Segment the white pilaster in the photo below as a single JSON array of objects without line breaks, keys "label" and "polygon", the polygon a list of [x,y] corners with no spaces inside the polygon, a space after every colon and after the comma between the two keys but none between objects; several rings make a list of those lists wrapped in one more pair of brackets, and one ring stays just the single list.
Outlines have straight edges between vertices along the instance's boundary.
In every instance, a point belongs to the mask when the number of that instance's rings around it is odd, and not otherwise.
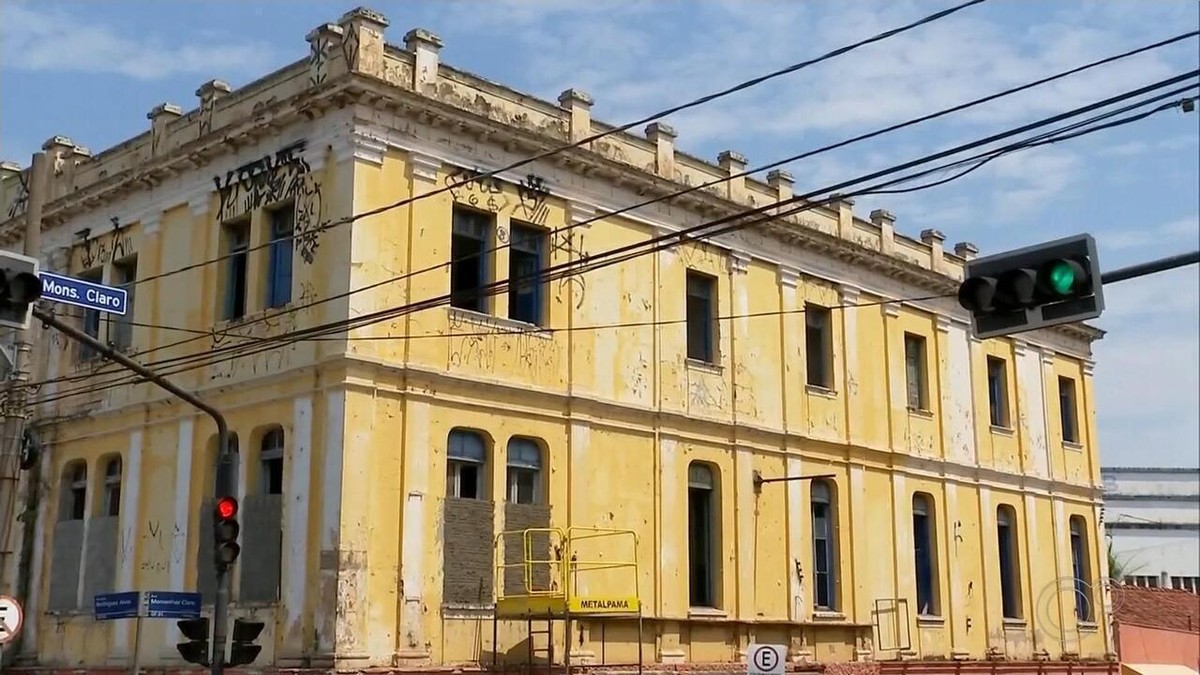
[{"label": "white pilaster", "polygon": [[319,554],[319,585],[321,601],[317,604],[315,623],[318,635],[318,651],[322,653],[334,652],[337,623],[338,589],[338,549],[340,538],[340,526],[344,443],[345,401],[346,395],[344,390],[331,390],[326,392],[325,411],[325,437],[322,444],[321,493],[321,536]]},{"label": "white pilaster", "polygon": [[944,440],[948,457],[953,460],[973,465],[977,464],[976,425],[974,399],[973,374],[974,359],[971,352],[967,326],[944,315],[938,315],[938,330],[944,333],[947,345],[945,381],[947,385],[942,388],[942,401]]},{"label": "white pilaster", "polygon": [[[140,428],[130,433],[128,451],[122,456],[121,496],[118,543],[129,554],[120,556],[114,585],[117,592],[136,590],[134,577],[137,555],[136,545],[139,517],[143,432]],[[119,620],[113,624],[111,645],[116,655],[128,655],[132,653],[131,622]],[[96,466],[102,482],[104,467]]]},{"label": "white pilaster", "polygon": [[426,544],[431,526],[427,521],[426,511],[428,507],[430,468],[427,450],[430,446],[429,428],[430,418],[428,402],[410,399],[406,407],[407,448],[413,450],[405,453],[404,481],[405,499],[402,511],[402,559],[403,599],[402,624],[405,637],[401,644],[401,651],[422,651],[425,645],[423,608],[425,587],[424,564],[428,553]]},{"label": "white pilaster", "polygon": [[859,402],[858,389],[860,385],[859,351],[857,342],[859,334],[857,326],[858,310],[851,307],[859,302],[861,291],[856,287],[842,284],[839,288],[839,301],[843,308],[835,314],[841,314],[843,326],[843,358],[845,371],[841,383],[834,382],[834,388],[841,388],[845,393],[845,423],[848,443],[863,445],[860,430],[862,426],[857,418],[859,410]]},{"label": "white pilaster", "polygon": [[[286,483],[283,511],[284,529],[284,555],[281,584],[284,611],[283,634],[301,636],[302,619],[306,611],[306,592],[308,585],[307,565],[309,556],[308,533],[312,467],[312,425],[313,403],[311,394],[296,397],[293,403],[293,418],[290,457],[285,457]],[[298,650],[303,645],[295,644],[287,646]]]},{"label": "white pilaster", "polygon": [[[794,622],[805,620],[805,603],[804,588],[796,571],[797,563],[804,560],[804,541],[802,533],[802,522],[809,510],[804,498],[802,481],[793,480],[786,483],[787,496],[788,554],[785,571],[789,580],[789,587],[790,606],[789,619]],[[787,461],[787,476],[802,476],[802,459],[797,456],[788,456]]]},{"label": "white pilaster", "polygon": [[[175,497],[173,520],[176,529],[171,544],[171,558],[168,565],[168,586],[170,590],[180,591],[191,590],[185,580],[187,575],[187,555],[191,521],[191,500],[193,492],[193,455],[194,417],[189,416],[180,420],[177,435],[173,493]],[[163,652],[172,654],[179,639],[175,632],[165,630]],[[212,483],[204,483],[199,485],[202,494],[210,494]],[[198,564],[206,563],[201,560]]]},{"label": "white pilaster", "polygon": [[[664,436],[660,440],[659,452],[661,459],[660,484],[661,502],[663,511],[661,533],[662,540],[659,559],[661,583],[661,588],[677,588],[685,577],[680,572],[686,567],[686,560],[680,557],[680,541],[686,541],[686,521],[681,522],[680,517],[686,510],[686,489],[681,489],[680,482],[686,474],[686,468],[680,464],[676,439]],[[660,598],[659,612],[665,614],[671,609],[676,611],[687,608],[667,608],[665,598]]]},{"label": "white pilaster", "polygon": [[1050,476],[1047,442],[1046,407],[1044,393],[1044,374],[1040,353],[1029,348],[1028,344],[1020,340],[1014,341],[1017,364],[1017,377],[1020,390],[1021,411],[1019,417],[1021,425],[1021,437],[1027,449],[1029,464],[1024,471],[1039,478],[1046,478]]},{"label": "white pilaster", "polygon": [[736,505],[735,524],[739,555],[736,560],[738,579],[738,616],[745,617],[755,616],[758,609],[754,604],[755,572],[757,568],[755,550],[756,529],[753,514],[755,510],[755,499],[753,479],[753,452],[747,448],[735,447],[735,480],[728,483],[736,486],[731,497]]}]

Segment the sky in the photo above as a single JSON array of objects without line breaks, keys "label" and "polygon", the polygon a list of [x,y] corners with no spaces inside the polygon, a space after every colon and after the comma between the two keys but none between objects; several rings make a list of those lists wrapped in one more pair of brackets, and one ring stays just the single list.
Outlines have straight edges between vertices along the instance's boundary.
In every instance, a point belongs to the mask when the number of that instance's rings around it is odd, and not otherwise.
[{"label": "sky", "polygon": [[[444,39],[443,62],[553,102],[567,88],[584,89],[595,99],[594,118],[620,125],[951,7],[957,1],[811,0],[544,0],[374,0],[369,6],[389,18],[386,40],[399,45],[410,28],[427,28]],[[932,24],[664,119],[679,131],[678,149],[713,160],[724,149],[740,151],[753,167],[1199,28],[1200,4],[1193,0],[988,0]],[[149,128],[146,113],[164,100],[194,110],[198,85],[216,77],[236,87],[307,55],[306,32],[339,17],[358,3],[210,0],[206,2],[0,0],[0,159],[29,164],[30,154],[52,135],[64,135],[98,152]],[[896,230],[913,237],[929,227],[946,233],[946,243],[973,241],[984,255],[1085,231],[1096,237],[1104,270],[1196,249],[1200,239],[1200,113],[1173,109],[1133,124],[1008,156],[945,186],[913,193],[859,198],[855,210],[864,217],[877,207],[897,214]],[[1101,463],[1125,466],[1200,466],[1200,269],[1193,266],[1105,287],[1106,311],[1094,324],[1109,332],[1094,348]],[[800,193],[1006,129],[1194,69],[1200,64],[1200,41],[1194,38],[990,104],[789,165]]]}]

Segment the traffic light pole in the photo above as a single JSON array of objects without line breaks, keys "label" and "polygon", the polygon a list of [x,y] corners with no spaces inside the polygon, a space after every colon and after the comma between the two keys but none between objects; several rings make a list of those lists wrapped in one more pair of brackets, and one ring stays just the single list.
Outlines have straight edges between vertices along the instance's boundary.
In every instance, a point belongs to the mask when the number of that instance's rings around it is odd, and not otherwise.
[{"label": "traffic light pole", "polygon": [[[217,426],[220,454],[217,473],[217,490],[219,494],[229,494],[232,485],[229,429],[225,418],[219,410],[139,363],[71,325],[61,322],[54,316],[35,306],[32,310],[32,316],[47,326],[55,328],[70,338],[95,350],[107,358],[153,383],[210,416]],[[218,566],[216,572],[217,597],[214,608],[211,656],[211,675],[222,675],[224,668],[225,642],[228,621],[229,577],[226,567]]]},{"label": "traffic light pole", "polygon": [[1103,273],[1101,279],[1101,284],[1110,284],[1129,279],[1136,278],[1193,264],[1200,263],[1200,250],[1141,263]]}]

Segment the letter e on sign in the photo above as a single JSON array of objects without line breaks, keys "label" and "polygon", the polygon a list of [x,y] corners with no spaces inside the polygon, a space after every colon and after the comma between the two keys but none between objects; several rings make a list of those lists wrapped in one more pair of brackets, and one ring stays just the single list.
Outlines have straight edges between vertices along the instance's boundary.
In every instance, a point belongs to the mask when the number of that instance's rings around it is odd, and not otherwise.
[{"label": "letter e on sign", "polygon": [[747,653],[747,675],[784,675],[787,650],[786,645],[770,644],[750,644]]},{"label": "letter e on sign", "polygon": [[0,645],[6,644],[15,638],[20,631],[23,623],[23,611],[20,604],[15,598],[5,595],[0,595]]}]

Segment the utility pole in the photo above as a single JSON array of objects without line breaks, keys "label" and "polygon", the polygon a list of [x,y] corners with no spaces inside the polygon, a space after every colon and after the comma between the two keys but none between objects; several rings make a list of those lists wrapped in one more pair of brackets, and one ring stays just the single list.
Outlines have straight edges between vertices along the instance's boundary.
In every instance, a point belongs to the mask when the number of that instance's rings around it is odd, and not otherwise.
[{"label": "utility pole", "polygon": [[[57,329],[73,340],[84,344],[111,360],[151,382],[205,413],[213,419],[218,431],[219,457],[216,482],[218,494],[230,494],[233,484],[233,465],[230,453],[228,425],[222,413],[198,397],[174,384],[162,376],[71,325],[64,323],[38,307],[34,307],[31,314],[45,325]],[[214,553],[217,577],[216,581],[217,595],[214,608],[211,667],[211,675],[222,675],[225,663],[225,640],[227,632],[230,577],[227,566],[218,563]],[[218,523],[214,512],[214,531]]]},{"label": "utility pole", "polygon": [[[6,551],[14,539],[13,532],[20,503],[19,495],[21,484],[20,466],[26,419],[28,415],[28,386],[33,374],[33,345],[37,343],[37,328],[31,325],[28,329],[16,331],[15,349],[11,355],[11,372],[6,394],[4,415],[5,419],[3,439],[0,443],[0,494],[0,546]],[[26,187],[25,232],[23,239],[23,254],[40,260],[42,215],[46,196],[48,166],[45,152],[36,152],[32,156]],[[13,566],[12,592],[23,605],[28,600],[21,577],[19,554],[17,564]],[[39,490],[39,473],[36,469],[29,472],[25,490]],[[5,555],[0,576],[6,575],[9,569],[9,555]],[[33,543],[22,538],[20,546],[23,548]],[[15,656],[17,649],[12,649],[9,658]],[[30,529],[26,527],[20,530],[26,534]]]}]

